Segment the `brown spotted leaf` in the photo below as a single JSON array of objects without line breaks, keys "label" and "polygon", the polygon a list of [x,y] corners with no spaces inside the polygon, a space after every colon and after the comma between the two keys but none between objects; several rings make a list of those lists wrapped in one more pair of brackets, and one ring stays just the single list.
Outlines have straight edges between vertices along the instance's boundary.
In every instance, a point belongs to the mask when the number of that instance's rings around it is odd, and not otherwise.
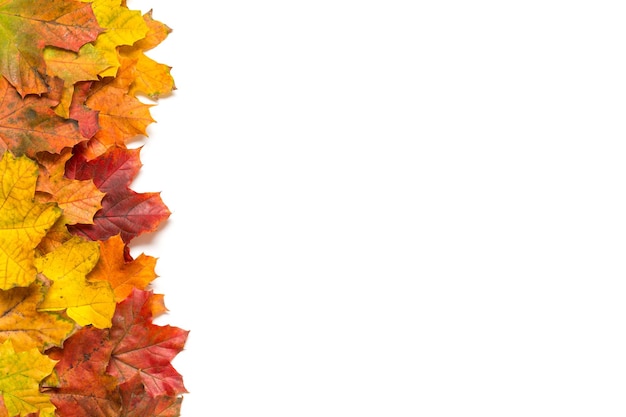
[{"label": "brown spotted leaf", "polygon": [[68,120],[56,115],[52,108],[57,102],[45,96],[29,96],[23,99],[5,78],[0,77],[0,153],[9,150],[17,156],[25,155],[33,159],[38,152],[59,153],[64,147],[71,147],[87,139],[79,131],[76,121]]},{"label": "brown spotted leaf", "polygon": [[81,329],[65,341],[63,349],[53,348],[49,354],[50,359],[59,360],[54,369],[55,373],[54,377],[48,378],[43,385],[45,393],[50,396],[51,401],[56,407],[59,416],[85,417],[118,417],[121,407],[121,402],[116,379],[106,373],[106,368],[109,362],[111,353],[111,345],[108,335],[109,330],[102,330],[91,327],[86,327]]}]

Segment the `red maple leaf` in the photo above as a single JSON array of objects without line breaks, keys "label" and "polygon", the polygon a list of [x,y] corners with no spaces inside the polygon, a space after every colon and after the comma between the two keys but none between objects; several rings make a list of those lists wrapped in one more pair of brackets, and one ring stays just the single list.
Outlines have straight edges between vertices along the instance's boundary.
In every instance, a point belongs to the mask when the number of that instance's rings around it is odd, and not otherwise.
[{"label": "red maple leaf", "polygon": [[75,85],[75,87],[69,111],[70,111],[70,117],[78,122],[79,128],[82,135],[86,138],[92,138],[100,129],[98,121],[98,112],[89,108],[85,105],[86,98],[93,83],[89,81],[87,82],[80,82]]},{"label": "red maple leaf", "polygon": [[122,408],[121,417],[179,417],[181,408],[182,400],[182,396],[164,396],[152,397],[147,394],[144,386],[138,374],[133,377],[119,386],[122,400]]},{"label": "red maple leaf", "polygon": [[116,376],[121,383],[128,381],[138,375],[145,387],[146,392],[153,398],[164,395],[173,396],[187,392],[181,376],[174,368],[171,363],[172,359],[183,349],[189,332],[173,326],[159,326],[152,323],[152,314],[151,301],[152,291],[146,291],[134,289],[130,296],[118,304],[110,332],[110,337],[114,345],[108,371],[112,375]]},{"label": "red maple leaf", "polygon": [[49,357],[59,361],[54,368],[56,377],[45,381],[43,385],[44,392],[50,394],[51,401],[57,408],[57,415],[79,417],[118,417],[121,403],[117,386],[117,379],[106,373],[106,367],[109,362],[112,347],[108,339],[108,330],[102,330],[91,327],[85,327],[66,340],[62,349],[54,348],[49,353]]},{"label": "red maple leaf", "polygon": [[112,147],[104,154],[88,162],[85,157],[78,153],[66,164],[66,176],[71,179],[92,179],[98,189],[106,194],[102,201],[102,209],[95,214],[93,224],[80,224],[67,226],[72,233],[94,240],[105,240],[115,235],[120,234],[125,244],[142,233],[155,231],[162,221],[166,220],[172,214],[163,202],[159,193],[138,193],[130,189],[129,186],[141,167],[139,156],[140,149],[129,149],[117,147]]}]

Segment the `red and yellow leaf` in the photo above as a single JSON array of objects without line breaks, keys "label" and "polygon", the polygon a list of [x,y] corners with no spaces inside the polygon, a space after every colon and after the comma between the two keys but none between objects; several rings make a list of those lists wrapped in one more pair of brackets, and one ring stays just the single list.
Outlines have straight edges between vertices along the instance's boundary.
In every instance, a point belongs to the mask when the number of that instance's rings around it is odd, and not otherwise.
[{"label": "red and yellow leaf", "polygon": [[50,0],[35,3],[31,0],[5,0],[0,3],[0,72],[17,90],[21,95],[46,93],[48,89],[45,79],[46,69],[43,53],[44,46],[52,46],[76,52],[85,44],[95,40],[102,31],[94,15],[90,4],[71,0]]},{"label": "red and yellow leaf", "polygon": [[96,212],[102,207],[101,202],[105,194],[96,187],[92,180],[78,180],[70,179],[65,176],[65,165],[72,155],[68,148],[61,154],[40,154],[38,159],[41,168],[37,183],[38,201],[55,202],[63,211],[62,220],[64,224],[75,224],[79,223],[88,224],[93,223],[93,218]]},{"label": "red and yellow leaf", "polygon": [[171,213],[162,200],[159,193],[137,193],[128,188],[141,166],[139,155],[140,149],[128,149],[115,147],[110,149],[103,155],[95,159],[88,161],[81,155],[77,155],[69,161],[66,167],[66,175],[70,178],[82,180],[92,179],[97,187],[106,194],[102,201],[102,209],[95,214],[93,224],[80,224],[67,226],[71,232],[94,240],[105,240],[113,236],[120,234],[124,242],[128,243],[135,237],[147,232],[155,231],[159,225],[169,217]]}]

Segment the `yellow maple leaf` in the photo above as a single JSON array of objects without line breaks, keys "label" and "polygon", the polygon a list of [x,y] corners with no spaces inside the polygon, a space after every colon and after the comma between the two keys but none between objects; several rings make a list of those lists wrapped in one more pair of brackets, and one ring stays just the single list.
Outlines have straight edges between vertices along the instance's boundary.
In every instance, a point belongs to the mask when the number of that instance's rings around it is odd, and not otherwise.
[{"label": "yellow maple leaf", "polygon": [[145,38],[141,39],[131,46],[126,46],[119,49],[119,52],[122,57],[133,59],[133,80],[128,93],[132,95],[144,94],[154,100],[171,93],[175,88],[174,80],[171,74],[171,67],[157,62],[146,55],[145,52],[159,45],[172,31],[168,26],[152,18],[152,12],[144,14],[144,19],[149,30]]},{"label": "yellow maple leaf", "polygon": [[36,279],[36,270],[34,265],[35,249],[48,230],[61,215],[61,210],[55,203],[39,203],[34,201],[35,190],[38,173],[38,168],[36,163],[25,156],[17,157],[6,151],[0,160],[0,289],[5,290],[19,286],[27,286]]},{"label": "yellow maple leaf", "polygon": [[43,257],[36,258],[35,264],[40,273],[53,282],[37,310],[42,311],[57,311],[66,310],[67,315],[80,325],[85,326],[90,324],[98,328],[107,328],[111,326],[111,320],[116,306],[114,294],[109,283],[104,281],[97,281],[93,282],[86,279],[86,275],[94,268],[99,258],[99,246],[97,242],[89,241],[79,237],[74,237]]},{"label": "yellow maple leaf", "polygon": [[92,9],[100,26],[105,28],[105,32],[101,33],[93,43],[96,49],[100,51],[110,65],[110,66],[99,74],[101,77],[111,77],[115,76],[119,67],[119,63],[117,55],[117,47],[125,45],[131,45],[146,36],[148,29],[140,11],[131,10],[122,6],[121,0],[80,0],[91,3]]},{"label": "yellow maple leaf", "polygon": [[60,346],[73,330],[75,326],[72,321],[55,313],[37,312],[37,306],[44,297],[44,289],[42,284],[36,282],[27,287],[20,287],[0,292],[0,343],[10,339],[17,350],[25,350],[36,348],[43,352],[47,348],[54,346]]},{"label": "yellow maple leaf", "polygon": [[35,348],[26,351],[16,352],[11,340],[6,340],[0,347],[0,392],[3,397],[6,408],[10,416],[21,416],[38,412],[40,417],[55,417],[55,408],[47,395],[41,393],[39,389],[39,383],[47,376],[51,374],[56,362],[40,352]]}]

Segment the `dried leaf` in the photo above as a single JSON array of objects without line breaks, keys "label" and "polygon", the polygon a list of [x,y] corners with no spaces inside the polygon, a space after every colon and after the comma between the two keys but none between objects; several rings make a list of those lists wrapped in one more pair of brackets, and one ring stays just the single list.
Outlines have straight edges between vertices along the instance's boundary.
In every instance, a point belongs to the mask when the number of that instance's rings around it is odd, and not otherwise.
[{"label": "dried leaf", "polygon": [[92,325],[98,328],[106,328],[111,326],[111,318],[115,309],[115,298],[109,283],[102,281],[93,282],[86,279],[86,275],[92,270],[98,261],[99,253],[99,247],[97,243],[74,237],[52,252],[43,257],[36,259],[36,265],[40,273],[53,282],[37,310],[42,311],[59,311],[66,310],[68,316],[81,326]]},{"label": "dried leaf", "polygon": [[0,177],[1,181],[0,194],[0,289],[5,290],[18,286],[28,286],[35,280],[37,272],[34,265],[35,249],[48,230],[61,214],[61,210],[53,203],[36,203],[34,199],[38,170],[37,164],[25,157],[16,157],[7,151],[0,160]]},{"label": "dried leaf", "polygon": [[41,283],[34,283],[27,287],[20,287],[0,292],[0,342],[11,340],[15,348],[20,351],[36,348],[42,351],[54,346],[61,346],[62,342],[71,334],[75,327],[74,322],[58,314],[38,311],[37,306],[43,300],[44,288]]},{"label": "dried leaf", "polygon": [[17,90],[21,95],[46,93],[48,89],[45,79],[46,70],[43,52],[44,46],[52,46],[77,52],[81,46],[96,39],[102,30],[94,15],[90,4],[71,0],[48,0],[36,3],[31,0],[5,0],[0,3],[0,72]]},{"label": "dried leaf", "polygon": [[50,397],[39,392],[39,383],[52,372],[56,362],[40,352],[36,348],[16,353],[11,340],[6,340],[0,347],[0,388],[8,414],[12,416],[23,415],[35,412],[39,412],[40,417],[55,417],[54,406],[50,401]]},{"label": "dried leaf", "polygon": [[120,234],[124,242],[128,243],[135,237],[147,232],[152,232],[171,214],[168,208],[164,205],[159,193],[137,193],[129,188],[132,181],[141,166],[139,155],[140,149],[112,148],[103,155],[90,161],[85,160],[81,155],[77,155],[69,161],[66,167],[66,174],[69,178],[83,180],[92,179],[97,187],[106,194],[102,201],[103,208],[94,215],[94,224],[80,224],[67,226],[70,231],[93,240],[105,240],[112,236]]}]

